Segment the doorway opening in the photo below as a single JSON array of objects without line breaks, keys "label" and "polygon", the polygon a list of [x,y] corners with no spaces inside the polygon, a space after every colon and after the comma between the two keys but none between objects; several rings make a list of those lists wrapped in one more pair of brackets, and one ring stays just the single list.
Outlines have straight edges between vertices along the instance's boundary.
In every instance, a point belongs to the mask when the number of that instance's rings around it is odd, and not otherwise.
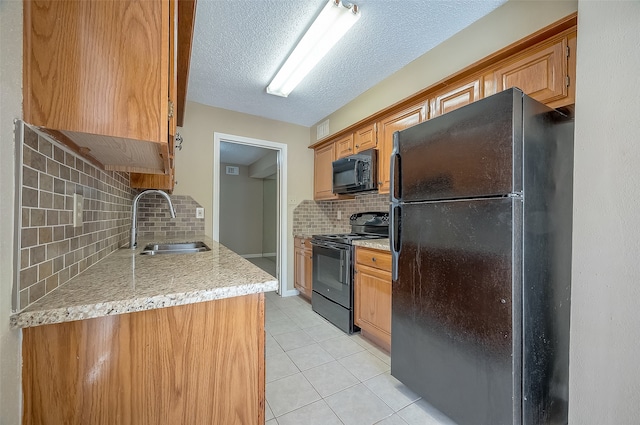
[{"label": "doorway opening", "polygon": [[214,133],[214,144],[213,221],[212,226],[214,239],[276,277],[279,283],[278,293],[286,296],[287,276],[286,256],[287,250],[286,166],[287,162],[287,144],[220,133]]}]

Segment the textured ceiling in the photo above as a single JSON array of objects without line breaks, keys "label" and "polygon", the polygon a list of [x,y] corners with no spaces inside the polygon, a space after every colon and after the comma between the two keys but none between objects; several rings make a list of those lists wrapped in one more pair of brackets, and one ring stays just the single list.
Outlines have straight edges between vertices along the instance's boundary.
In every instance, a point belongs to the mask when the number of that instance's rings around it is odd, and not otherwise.
[{"label": "textured ceiling", "polygon": [[325,4],[327,0],[304,0],[297,2],[274,0],[198,0],[188,94],[188,100],[226,109],[306,126],[311,126],[451,36],[507,1],[505,0],[404,0],[353,0],[360,8],[362,16],[334,49],[328,53],[286,99],[267,94],[266,87],[297,42]]}]

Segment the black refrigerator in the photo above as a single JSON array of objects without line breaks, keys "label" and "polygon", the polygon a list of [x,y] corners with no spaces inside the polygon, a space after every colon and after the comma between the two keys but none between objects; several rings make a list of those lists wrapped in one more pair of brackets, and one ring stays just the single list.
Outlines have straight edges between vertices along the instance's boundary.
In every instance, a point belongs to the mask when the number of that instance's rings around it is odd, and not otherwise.
[{"label": "black refrigerator", "polygon": [[567,424],[572,220],[573,121],[563,114],[536,101],[514,88],[494,95],[394,134],[394,145],[391,160],[391,247],[393,259],[391,374],[460,425],[520,425]]}]

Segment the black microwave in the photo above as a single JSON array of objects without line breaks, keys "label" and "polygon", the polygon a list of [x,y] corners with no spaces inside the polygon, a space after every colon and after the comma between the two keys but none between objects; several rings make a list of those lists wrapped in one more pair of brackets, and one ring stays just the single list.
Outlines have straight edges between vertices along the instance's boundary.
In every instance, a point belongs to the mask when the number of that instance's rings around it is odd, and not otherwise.
[{"label": "black microwave", "polygon": [[351,194],[361,192],[377,190],[377,172],[376,149],[370,149],[337,160],[332,163],[333,192],[336,194]]}]

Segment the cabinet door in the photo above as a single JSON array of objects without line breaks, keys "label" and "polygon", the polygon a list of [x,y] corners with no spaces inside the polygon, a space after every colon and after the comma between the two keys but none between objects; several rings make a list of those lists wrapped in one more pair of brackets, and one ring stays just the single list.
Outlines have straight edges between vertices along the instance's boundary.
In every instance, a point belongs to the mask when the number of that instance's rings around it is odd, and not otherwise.
[{"label": "cabinet door", "polygon": [[425,114],[426,110],[425,103],[422,102],[401,112],[390,116],[381,120],[377,125],[380,143],[378,145],[378,189],[379,193],[389,193],[390,185],[390,158],[393,145],[393,132],[401,130],[410,127],[425,120]]},{"label": "cabinet door", "polygon": [[304,286],[307,292],[309,299],[312,295],[313,286],[312,281],[312,249],[304,249]]},{"label": "cabinet door", "polygon": [[305,277],[304,274],[304,250],[296,246],[294,249],[294,285],[302,294],[304,291],[304,287],[303,285]]},{"label": "cabinet door", "polygon": [[358,264],[356,264],[355,282],[354,291],[354,316],[355,324],[360,326],[365,336],[368,334],[377,342],[381,344],[384,348],[389,349],[391,341],[391,273],[388,271]]},{"label": "cabinet door", "polygon": [[336,159],[338,159],[350,155],[354,153],[353,144],[354,146],[353,134],[348,134],[350,135],[344,137],[344,138],[340,139],[335,142],[336,155]]},{"label": "cabinet door", "polygon": [[294,286],[301,294],[308,298],[311,298],[312,284],[312,274],[311,276],[312,267],[311,263],[312,259],[312,251],[309,238],[294,238]]},{"label": "cabinet door", "polygon": [[168,39],[170,18],[168,1],[52,1],[44,2],[26,1],[24,5],[24,45],[25,49],[24,74],[24,120],[35,125],[65,132],[117,137],[134,144],[139,140],[167,143],[168,129],[168,104],[167,100],[169,53]]},{"label": "cabinet door", "polygon": [[452,89],[448,89],[440,93],[437,93],[431,101],[431,105],[429,115],[430,119],[469,104],[481,98],[482,94],[481,88],[482,86],[482,78],[480,77]]},{"label": "cabinet door", "polygon": [[[168,116],[168,132],[166,157],[162,159],[167,161],[165,174],[130,173],[130,187],[138,189],[157,189],[166,190],[172,193],[175,183],[175,164],[174,160],[175,148],[175,136],[177,131],[178,107],[177,96],[178,98],[177,77],[177,59],[178,51],[177,47],[178,31],[191,31],[193,27],[193,20],[185,22],[181,22],[181,27],[178,29],[178,4],[177,0],[169,0],[170,19],[169,32],[169,63],[168,94],[169,104],[171,105]],[[190,49],[190,46],[181,46],[186,49]],[[184,115],[181,107],[180,113]]]},{"label": "cabinet door", "polygon": [[314,200],[334,199],[337,197],[333,194],[332,187],[332,163],[335,159],[335,143],[331,143],[323,147],[319,148],[314,151]]},{"label": "cabinet door", "polygon": [[493,76],[496,92],[513,87],[518,87],[526,94],[543,103],[547,104],[567,98],[568,94],[568,43],[567,36],[550,43],[546,43],[536,48],[513,57],[493,71]]},{"label": "cabinet door", "polygon": [[373,124],[360,129],[355,132],[354,141],[354,151],[357,153],[366,150],[374,148],[377,146],[376,127],[377,125]]}]

